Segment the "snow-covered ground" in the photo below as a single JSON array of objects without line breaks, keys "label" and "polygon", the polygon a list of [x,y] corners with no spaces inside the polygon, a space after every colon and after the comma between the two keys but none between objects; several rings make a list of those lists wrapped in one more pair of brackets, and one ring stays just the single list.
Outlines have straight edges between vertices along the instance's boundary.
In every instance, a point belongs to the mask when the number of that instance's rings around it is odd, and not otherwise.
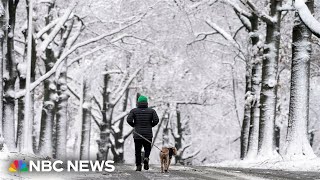
[{"label": "snow-covered ground", "polygon": [[219,167],[243,168],[262,169],[286,170],[291,171],[320,171],[320,158],[313,158],[315,159],[301,160],[281,160],[277,159],[271,160],[239,160],[225,161],[220,163],[216,163],[208,164],[208,166]]}]

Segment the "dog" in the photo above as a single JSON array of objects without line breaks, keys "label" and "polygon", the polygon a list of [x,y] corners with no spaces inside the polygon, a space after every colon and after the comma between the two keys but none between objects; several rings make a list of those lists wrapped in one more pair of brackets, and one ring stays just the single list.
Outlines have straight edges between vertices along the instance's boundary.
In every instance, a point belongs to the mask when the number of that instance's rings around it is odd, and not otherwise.
[{"label": "dog", "polygon": [[162,174],[164,172],[168,172],[168,169],[170,165],[171,161],[173,155],[177,155],[177,149],[174,147],[169,148],[165,147],[162,147],[162,149],[160,153],[161,170]]}]

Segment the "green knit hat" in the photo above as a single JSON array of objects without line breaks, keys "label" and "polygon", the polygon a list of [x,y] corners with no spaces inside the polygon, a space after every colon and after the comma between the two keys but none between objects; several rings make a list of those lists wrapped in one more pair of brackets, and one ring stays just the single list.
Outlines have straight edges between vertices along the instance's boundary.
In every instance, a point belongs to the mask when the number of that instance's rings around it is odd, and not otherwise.
[{"label": "green knit hat", "polygon": [[148,98],[145,96],[140,95],[138,99],[138,102],[148,102]]}]

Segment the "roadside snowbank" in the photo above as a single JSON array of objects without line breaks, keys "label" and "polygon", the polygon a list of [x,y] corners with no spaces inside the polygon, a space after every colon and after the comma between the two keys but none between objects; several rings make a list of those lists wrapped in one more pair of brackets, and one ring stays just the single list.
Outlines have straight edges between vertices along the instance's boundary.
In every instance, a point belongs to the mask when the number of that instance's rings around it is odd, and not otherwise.
[{"label": "roadside snowbank", "polygon": [[278,160],[280,159],[267,160],[261,161],[263,160],[240,160],[226,161],[219,163],[208,164],[207,166],[220,167],[241,168],[245,168],[270,169],[279,170],[300,171],[320,171],[320,158],[312,158],[314,159],[302,160]]},{"label": "roadside snowbank", "polygon": [[40,172],[25,172],[13,173],[9,172],[9,168],[11,163],[15,160],[23,160],[27,161],[32,160],[54,160],[54,159],[46,157],[34,155],[35,154],[27,154],[15,152],[9,152],[5,150],[4,151],[0,151],[0,180],[25,180],[23,179],[30,180],[60,180],[81,179],[81,178],[94,179],[101,177],[101,173],[89,172],[85,173],[73,172]]},{"label": "roadside snowbank", "polygon": [[8,167],[9,169],[11,163],[15,160],[32,160],[49,159],[44,157],[38,156],[31,154],[26,154],[15,152],[8,152],[6,147],[4,150],[0,151],[0,180],[5,179],[5,180],[14,179],[20,179],[18,180],[25,179],[41,179],[43,180],[44,178],[47,180],[60,180],[60,178],[57,178],[56,175],[47,173],[43,174],[27,173],[20,172],[22,173],[11,173],[8,171]]}]

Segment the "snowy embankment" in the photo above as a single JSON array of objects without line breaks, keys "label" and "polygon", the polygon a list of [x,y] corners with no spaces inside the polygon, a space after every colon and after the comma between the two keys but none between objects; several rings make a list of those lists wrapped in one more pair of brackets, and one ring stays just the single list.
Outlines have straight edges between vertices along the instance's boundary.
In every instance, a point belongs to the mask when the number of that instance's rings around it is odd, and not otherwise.
[{"label": "snowy embankment", "polygon": [[226,161],[218,163],[208,164],[208,166],[219,167],[236,168],[265,169],[281,170],[296,171],[320,171],[320,158],[312,158],[314,159],[302,160],[281,160],[277,159],[269,160],[238,160]]},{"label": "snowy embankment", "polygon": [[100,176],[100,174],[94,173],[82,173],[54,172],[14,172],[16,173],[9,172],[9,168],[11,163],[15,160],[22,160],[26,161],[33,160],[53,160],[53,159],[45,157],[37,156],[33,154],[27,154],[15,152],[1,151],[0,152],[0,180],[22,180],[26,179],[31,180],[29,179],[36,180],[44,180],[42,179],[51,180],[57,180],[74,179],[82,177],[87,177],[90,179],[94,179]]},{"label": "snowy embankment", "polygon": [[5,180],[14,179],[12,180],[17,179],[21,180],[22,179],[43,179],[45,176],[46,180],[59,180],[62,178],[58,178],[56,175],[48,173],[37,174],[35,173],[22,173],[24,172],[18,173],[13,173],[9,172],[9,168],[11,163],[15,160],[35,160],[46,159],[46,158],[33,155],[29,154],[25,154],[21,153],[4,151],[0,151],[0,180],[5,179]]}]

